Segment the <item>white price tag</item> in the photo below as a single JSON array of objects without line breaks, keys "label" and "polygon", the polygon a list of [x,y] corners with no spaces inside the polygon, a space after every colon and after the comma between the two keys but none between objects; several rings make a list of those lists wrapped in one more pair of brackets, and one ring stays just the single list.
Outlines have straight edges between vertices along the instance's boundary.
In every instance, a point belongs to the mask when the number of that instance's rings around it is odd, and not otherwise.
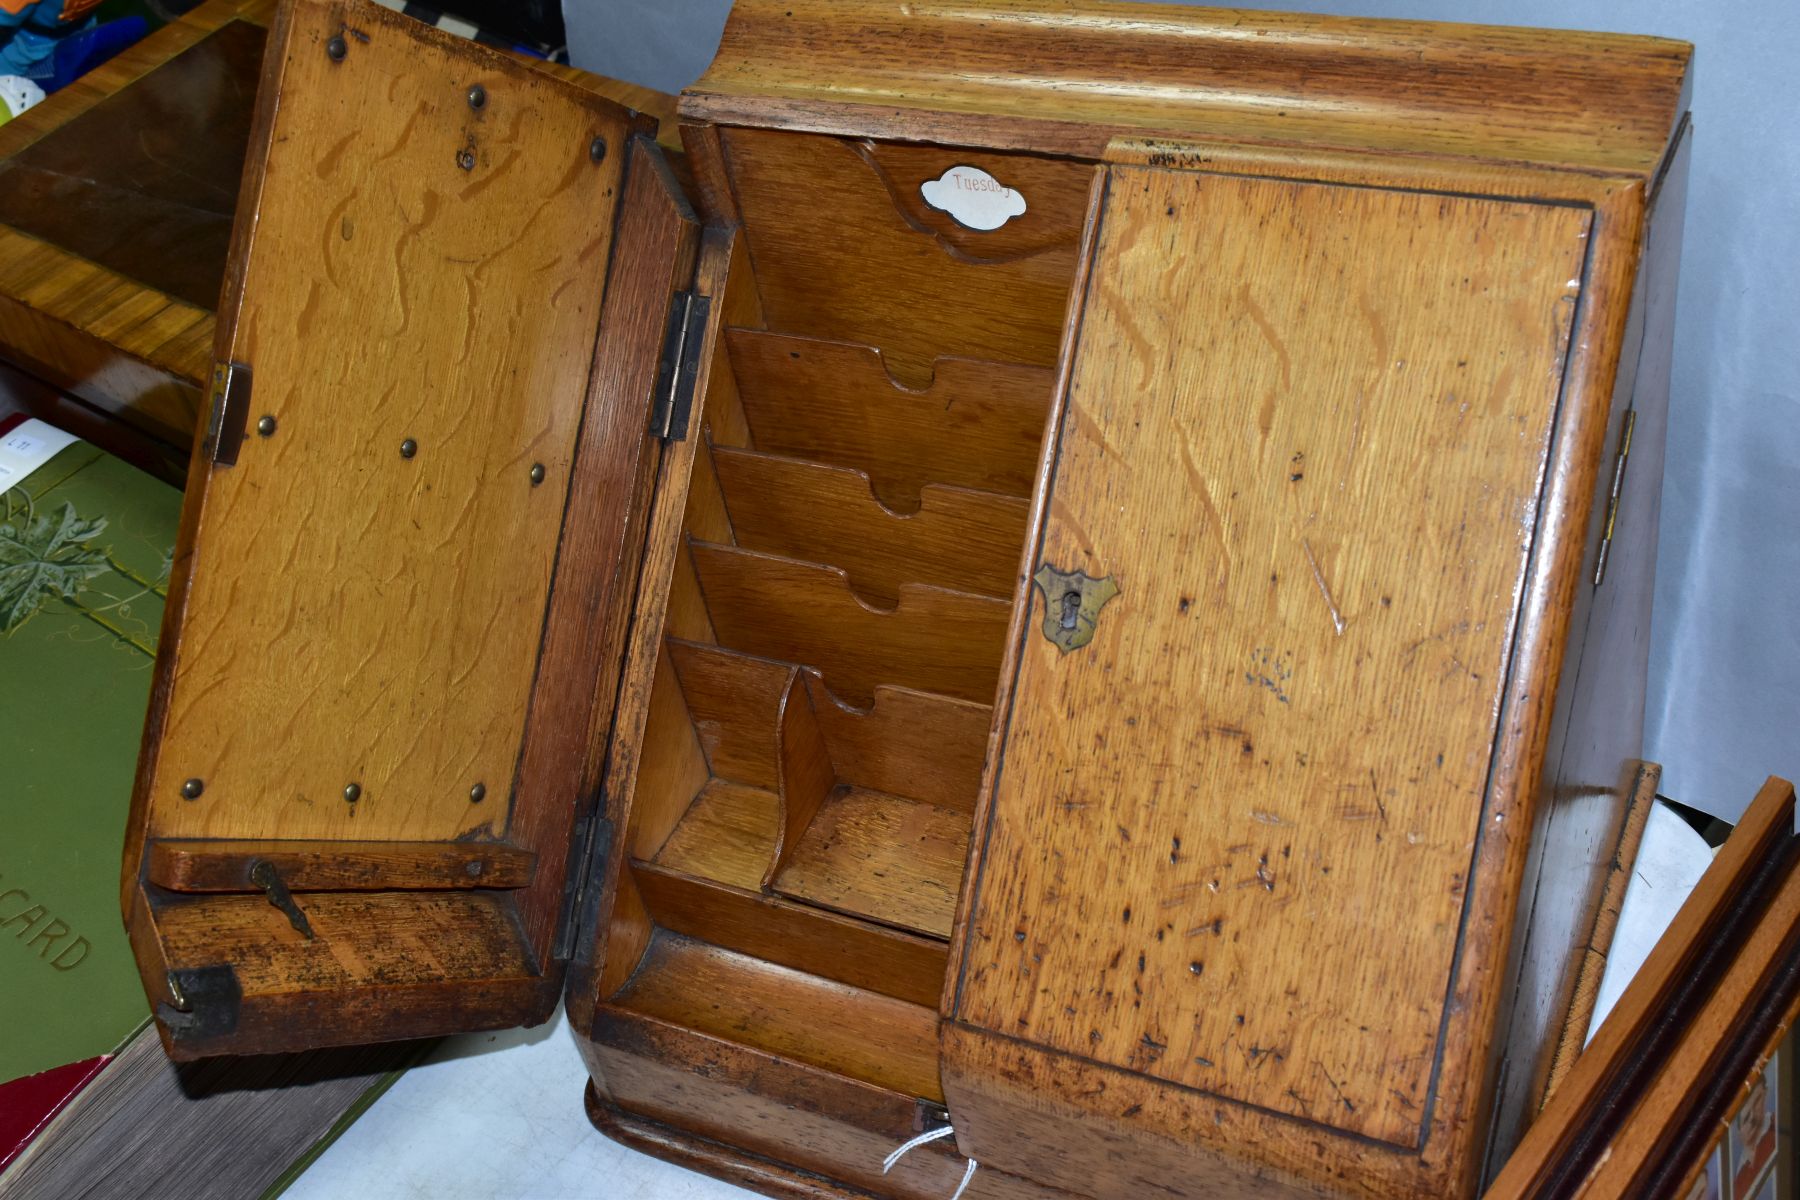
[{"label": "white price tag", "polygon": [[79,439],[39,420],[31,419],[0,437],[0,491],[17,485],[66,447]]}]

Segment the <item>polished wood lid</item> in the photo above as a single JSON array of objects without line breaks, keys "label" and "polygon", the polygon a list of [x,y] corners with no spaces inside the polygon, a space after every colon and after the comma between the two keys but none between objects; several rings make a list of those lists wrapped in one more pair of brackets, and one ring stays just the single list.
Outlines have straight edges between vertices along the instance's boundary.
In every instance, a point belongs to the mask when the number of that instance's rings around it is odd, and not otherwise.
[{"label": "polished wood lid", "polygon": [[1083,0],[1004,0],[978,5],[932,0],[737,0],[713,66],[682,98],[683,115],[720,122],[1099,156],[1113,137],[1169,139],[1173,147],[1214,142],[1449,155],[1641,175],[1653,172],[1684,109],[1691,45],[1650,37]]}]

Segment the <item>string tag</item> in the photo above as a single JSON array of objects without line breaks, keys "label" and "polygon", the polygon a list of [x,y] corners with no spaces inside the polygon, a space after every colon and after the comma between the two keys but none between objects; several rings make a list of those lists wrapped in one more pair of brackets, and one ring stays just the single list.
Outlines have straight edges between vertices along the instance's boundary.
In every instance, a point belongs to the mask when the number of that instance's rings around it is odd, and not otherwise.
[{"label": "string tag", "polygon": [[[887,1174],[903,1156],[919,1146],[953,1136],[954,1130],[950,1124],[918,1135],[899,1147],[887,1156],[883,1163],[882,1174]],[[968,1188],[978,1167],[978,1162],[970,1157],[962,1180],[949,1200],[960,1200]]]}]

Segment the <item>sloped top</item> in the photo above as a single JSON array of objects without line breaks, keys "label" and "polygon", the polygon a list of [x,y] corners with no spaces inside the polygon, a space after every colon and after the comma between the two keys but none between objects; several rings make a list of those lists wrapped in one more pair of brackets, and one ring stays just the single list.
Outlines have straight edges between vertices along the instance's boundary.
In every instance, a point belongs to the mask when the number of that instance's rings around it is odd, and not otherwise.
[{"label": "sloped top", "polygon": [[1685,106],[1691,44],[1649,37],[1074,0],[736,0],[716,61],[681,101],[688,118],[926,141],[1010,147],[1100,157],[1113,137],[1294,145],[1333,149],[1431,153],[1629,174],[1652,174]]}]

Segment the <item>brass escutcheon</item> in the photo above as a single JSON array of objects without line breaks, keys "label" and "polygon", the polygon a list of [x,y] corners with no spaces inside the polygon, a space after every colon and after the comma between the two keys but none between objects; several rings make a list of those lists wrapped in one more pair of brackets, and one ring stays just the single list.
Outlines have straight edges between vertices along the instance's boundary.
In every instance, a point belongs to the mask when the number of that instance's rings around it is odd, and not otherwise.
[{"label": "brass escutcheon", "polygon": [[1042,627],[1043,635],[1065,653],[1080,648],[1092,640],[1099,612],[1120,590],[1111,577],[1091,578],[1083,571],[1063,572],[1045,562],[1032,579],[1044,596],[1045,612]]}]

